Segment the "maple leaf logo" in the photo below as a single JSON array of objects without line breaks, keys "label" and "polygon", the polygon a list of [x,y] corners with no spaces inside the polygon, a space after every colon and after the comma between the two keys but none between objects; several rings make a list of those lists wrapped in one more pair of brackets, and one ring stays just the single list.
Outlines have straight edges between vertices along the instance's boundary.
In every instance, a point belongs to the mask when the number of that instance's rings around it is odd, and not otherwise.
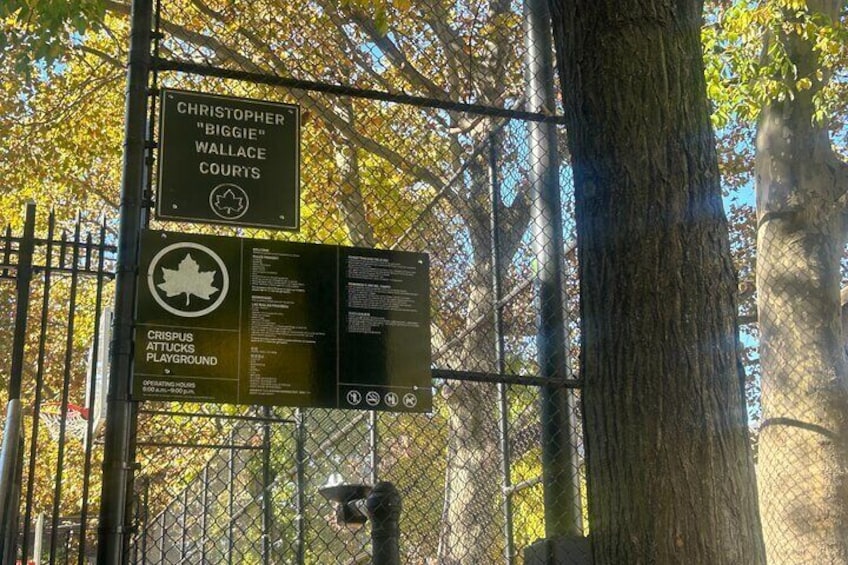
[{"label": "maple leaf logo", "polygon": [[240,214],[244,209],[245,203],[245,199],[238,195],[231,189],[227,188],[224,192],[215,196],[215,205],[219,211],[225,212],[228,215],[232,216]]},{"label": "maple leaf logo", "polygon": [[219,289],[212,284],[216,271],[201,271],[198,263],[187,253],[178,265],[178,269],[170,269],[162,267],[164,281],[156,286],[165,292],[168,298],[182,294],[186,294],[186,306],[190,305],[190,299],[192,295],[207,301]]}]

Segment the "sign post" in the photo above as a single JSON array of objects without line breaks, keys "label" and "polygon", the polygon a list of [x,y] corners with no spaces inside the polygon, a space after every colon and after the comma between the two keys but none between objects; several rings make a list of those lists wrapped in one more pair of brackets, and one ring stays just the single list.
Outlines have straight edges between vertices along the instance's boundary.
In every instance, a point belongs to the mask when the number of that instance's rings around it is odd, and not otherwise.
[{"label": "sign post", "polygon": [[163,89],[161,96],[157,213],[158,218],[168,220],[206,222],[297,231],[299,227],[299,163],[300,110],[294,105],[168,89]]}]

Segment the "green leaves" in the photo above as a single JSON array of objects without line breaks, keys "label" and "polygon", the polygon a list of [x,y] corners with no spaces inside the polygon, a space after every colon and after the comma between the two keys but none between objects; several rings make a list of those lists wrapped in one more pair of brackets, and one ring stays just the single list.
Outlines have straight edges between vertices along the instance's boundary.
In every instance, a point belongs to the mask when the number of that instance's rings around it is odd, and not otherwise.
[{"label": "green leaves", "polygon": [[49,65],[62,58],[69,47],[80,39],[83,34],[101,24],[105,13],[105,0],[4,0],[0,5],[0,19],[4,31],[0,35],[0,52],[9,52],[14,48],[15,63],[19,71],[29,76],[35,66],[45,64]]},{"label": "green leaves", "polygon": [[705,52],[708,93],[714,104],[713,124],[721,128],[733,120],[752,121],[758,116],[760,108],[769,103],[791,100],[800,95],[812,96],[815,106],[815,120],[820,123],[830,116],[846,111],[846,101],[839,98],[828,79],[835,69],[845,68],[848,58],[848,29],[843,21],[824,13],[812,11],[805,0],[760,0],[753,2],[736,0],[730,3],[713,3],[708,9],[702,36]]}]

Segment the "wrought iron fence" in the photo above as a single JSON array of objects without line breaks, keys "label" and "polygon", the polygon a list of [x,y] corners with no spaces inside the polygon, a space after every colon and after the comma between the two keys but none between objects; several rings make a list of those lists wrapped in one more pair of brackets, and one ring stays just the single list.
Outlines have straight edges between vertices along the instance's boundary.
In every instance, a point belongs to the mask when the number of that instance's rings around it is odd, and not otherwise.
[{"label": "wrought iron fence", "polygon": [[[7,228],[0,241],[0,291],[9,313],[1,329],[7,336],[2,341],[4,370],[3,379],[11,398],[19,398],[23,409],[24,450],[21,456],[23,471],[19,521],[8,525],[9,531],[19,533],[11,538],[12,555],[34,555],[35,538],[41,538],[39,555],[42,562],[84,562],[92,552],[93,530],[98,503],[101,451],[95,442],[94,416],[97,366],[89,361],[103,339],[97,321],[110,296],[115,247],[109,243],[107,223],[88,227],[79,220],[62,226],[52,212],[46,216],[46,233],[37,231],[36,205],[29,204],[25,214],[26,221],[20,235]],[[35,523],[44,523],[37,533]]]}]

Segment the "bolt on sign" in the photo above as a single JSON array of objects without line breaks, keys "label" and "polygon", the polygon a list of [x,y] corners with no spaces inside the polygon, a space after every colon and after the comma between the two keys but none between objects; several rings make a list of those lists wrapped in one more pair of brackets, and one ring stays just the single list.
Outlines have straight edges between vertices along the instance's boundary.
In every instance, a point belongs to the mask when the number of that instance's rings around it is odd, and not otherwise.
[{"label": "bolt on sign", "polygon": [[156,208],[159,219],[215,223],[289,230],[299,230],[299,173],[300,109],[295,105],[167,89],[162,89],[160,109],[158,189]]},{"label": "bolt on sign", "polygon": [[432,409],[429,303],[429,260],[426,254],[279,241],[153,231],[143,231],[142,241],[134,359],[133,395],[135,400],[165,400],[424,412]]}]

